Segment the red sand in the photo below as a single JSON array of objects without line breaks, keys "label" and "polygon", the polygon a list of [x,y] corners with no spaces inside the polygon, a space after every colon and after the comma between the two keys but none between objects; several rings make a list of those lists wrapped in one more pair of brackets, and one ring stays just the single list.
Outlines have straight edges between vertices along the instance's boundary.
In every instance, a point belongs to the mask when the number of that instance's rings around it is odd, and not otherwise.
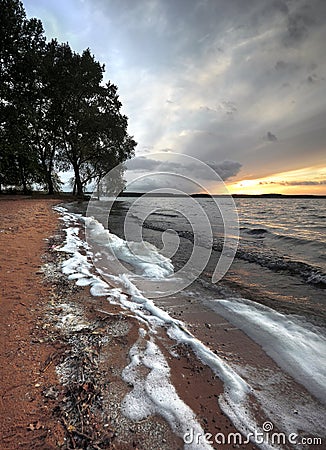
[{"label": "red sand", "polygon": [[51,207],[58,201],[50,200],[25,200],[0,201],[0,240],[1,308],[0,322],[1,336],[0,346],[1,388],[0,415],[0,450],[45,448],[47,449],[58,448],[57,443],[63,441],[64,431],[59,423],[52,417],[50,404],[45,404],[42,398],[41,387],[46,384],[56,382],[54,367],[49,368],[44,374],[40,371],[48,356],[56,349],[47,343],[43,343],[35,337],[36,326],[42,319],[42,308],[48,297],[50,288],[42,284],[42,273],[38,273],[41,265],[41,256],[45,250],[45,238],[55,231],[57,224],[56,216]]}]

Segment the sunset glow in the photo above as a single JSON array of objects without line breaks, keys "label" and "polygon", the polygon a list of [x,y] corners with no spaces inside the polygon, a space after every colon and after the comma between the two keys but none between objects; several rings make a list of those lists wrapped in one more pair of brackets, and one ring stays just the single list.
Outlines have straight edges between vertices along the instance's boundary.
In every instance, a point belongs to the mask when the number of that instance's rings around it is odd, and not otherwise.
[{"label": "sunset glow", "polygon": [[284,172],[272,175],[268,177],[253,179],[245,179],[232,183],[226,185],[232,194],[242,194],[255,195],[271,193],[290,194],[303,194],[326,195],[326,167],[309,167],[303,169]]}]

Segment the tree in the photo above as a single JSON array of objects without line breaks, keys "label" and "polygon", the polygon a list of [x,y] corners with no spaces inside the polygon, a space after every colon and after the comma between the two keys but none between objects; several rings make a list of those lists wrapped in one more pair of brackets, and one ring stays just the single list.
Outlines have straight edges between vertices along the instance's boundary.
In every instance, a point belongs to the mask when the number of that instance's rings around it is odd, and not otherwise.
[{"label": "tree", "polygon": [[120,110],[122,106],[117,95],[117,87],[110,82],[100,88],[94,102],[94,106],[91,110],[93,121],[93,127],[90,131],[90,135],[92,142],[92,147],[88,147],[88,151],[85,152],[84,164],[82,168],[83,178],[85,185],[94,179],[97,185],[102,177],[113,168],[133,155],[136,142],[128,135],[127,130],[128,121],[126,116],[121,114]]},{"label": "tree", "polygon": [[98,180],[117,164],[132,156],[136,143],[127,133],[128,118],[120,113],[121,104],[118,98],[116,86],[110,82],[102,86],[104,67],[98,63],[87,48],[81,55],[71,52],[65,52],[64,69],[61,73],[64,80],[59,83],[62,88],[61,93],[65,99],[61,122],[63,147],[59,153],[59,158],[62,170],[70,166],[74,169],[76,194],[81,196],[86,185],[93,180]]},{"label": "tree", "polygon": [[38,68],[45,41],[42,24],[38,19],[26,19],[25,12],[20,1],[16,0],[0,0],[1,13],[0,18],[0,140],[1,155],[0,162],[1,183],[20,185],[26,194],[32,183],[41,179],[37,158],[33,144],[31,124],[35,113],[34,105],[39,95]]},{"label": "tree", "polygon": [[60,185],[60,180],[58,175],[55,170],[60,163],[57,159],[58,152],[62,145],[61,131],[66,91],[64,87],[64,62],[66,58],[66,53],[70,54],[71,50],[68,44],[60,44],[54,39],[46,45],[43,53],[39,71],[40,75],[39,97],[36,106],[36,112],[32,125],[34,137],[33,141],[38,155],[44,182],[47,187],[48,193],[52,194],[57,190]]},{"label": "tree", "polygon": [[22,4],[19,0],[0,0],[0,70],[0,190],[2,184],[21,185],[25,193],[34,182],[46,184],[49,194],[53,193],[59,182],[56,170],[66,171],[73,168],[77,195],[82,195],[84,187],[92,180],[98,181],[103,175],[117,164],[132,156],[136,143],[127,133],[128,118],[120,113],[121,105],[117,93],[117,87],[111,83],[103,84],[104,67],[99,64],[88,49],[81,54],[73,52],[68,43],[60,45],[56,40],[46,43],[41,21],[34,19],[27,19]]}]

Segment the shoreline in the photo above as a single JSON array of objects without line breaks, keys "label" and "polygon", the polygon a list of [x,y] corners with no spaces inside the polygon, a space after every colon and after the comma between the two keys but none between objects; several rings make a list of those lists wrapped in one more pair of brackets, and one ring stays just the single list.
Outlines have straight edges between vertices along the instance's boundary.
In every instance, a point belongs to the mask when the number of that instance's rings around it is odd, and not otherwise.
[{"label": "shoreline", "polygon": [[[58,245],[62,245],[64,235],[58,214],[51,209],[59,200],[26,198],[0,201],[1,224],[0,247],[2,280],[1,325],[3,330],[0,351],[1,375],[0,446],[1,450],[48,448],[74,448],[74,444],[92,445],[96,448],[181,449],[184,445],[182,440],[172,432],[168,423],[161,416],[153,416],[138,423],[124,417],[120,410],[122,400],[131,389],[121,378],[121,373],[130,360],[128,351],[138,338],[139,322],[117,306],[111,305],[104,298],[91,296],[87,287],[78,287],[58,270],[58,259],[66,259],[55,250]],[[237,432],[228,418],[222,413],[217,414],[217,394],[223,390],[221,382],[217,379],[218,390],[205,387],[202,377],[213,378],[210,369],[201,363],[190,350],[180,345],[180,355],[172,369],[172,378],[180,396],[191,401],[191,390],[195,391],[201,386],[201,400],[192,398],[203,426],[211,424],[220,432]],[[91,409],[93,422],[89,421],[90,410],[78,411],[71,409],[71,398],[94,394],[94,404]],[[64,386],[58,375],[58,366],[75,360],[73,383]],[[67,322],[62,326],[58,326],[65,308],[69,308],[69,314],[88,326],[77,328]],[[93,380],[86,386],[74,378],[81,371]],[[85,340],[84,348],[79,347],[76,343],[82,336]],[[98,398],[106,396],[106,404],[97,405]],[[46,270],[52,265],[57,266],[54,271]],[[102,338],[104,343],[100,343],[93,337]],[[119,331],[120,323],[128,324]],[[77,352],[85,357],[76,359]],[[255,448],[251,443],[243,448]],[[168,350],[163,346],[162,350],[168,355]],[[106,343],[104,336],[110,336]]]},{"label": "shoreline", "polygon": [[[182,449],[183,440],[176,436],[162,417],[155,415],[138,423],[126,418],[121,412],[121,405],[132,387],[122,379],[122,373],[130,361],[130,348],[140,340],[139,329],[141,323],[126,310],[107,301],[105,297],[91,297],[88,287],[80,287],[61,273],[60,264],[67,257],[56,249],[64,242],[64,231],[59,221],[59,215],[52,210],[52,206],[60,201],[32,199],[13,204],[14,212],[0,201],[1,217],[0,245],[10,253],[14,247],[8,245],[9,238],[17,245],[17,255],[12,255],[0,264],[5,274],[3,291],[7,297],[8,316],[1,319],[9,325],[15,322],[15,330],[10,329],[1,348],[1,365],[6,368],[2,382],[1,425],[2,434],[0,440],[2,450],[45,448],[77,448],[87,444],[94,448]],[[203,364],[189,347],[171,340],[160,331],[155,341],[170,366],[172,383],[181,399],[191,408],[205,432],[229,434],[238,432],[217,404],[218,397],[223,391],[223,384],[207,365]],[[275,363],[247,336],[220,316],[213,317],[209,309],[194,305],[181,293],[175,299],[161,299],[159,306],[187,323],[194,335],[232,365],[261,370],[271,374],[281,372]],[[19,335],[24,335],[23,352],[16,362],[15,383],[11,376],[10,355],[19,353],[22,340],[16,341]],[[287,394],[295,387],[297,395],[306,395],[301,385],[291,384],[286,376]],[[23,251],[23,241],[33,243],[33,259]],[[269,418],[258,407],[256,416],[261,425]],[[14,262],[20,261],[23,255],[27,259],[22,261],[18,276]],[[31,370],[35,375],[32,386],[27,374]],[[21,308],[28,307],[28,313],[21,317]],[[25,282],[24,274],[28,276],[28,290],[24,290]],[[252,442],[239,448],[256,448]],[[19,379],[19,388],[10,390]],[[18,434],[22,443],[15,447]],[[9,409],[11,413],[10,421],[5,417]],[[227,445],[219,445],[219,448],[232,448]],[[15,226],[8,226],[9,221],[15,222]],[[27,401],[23,398],[31,391]],[[14,286],[17,298],[13,298]]]}]

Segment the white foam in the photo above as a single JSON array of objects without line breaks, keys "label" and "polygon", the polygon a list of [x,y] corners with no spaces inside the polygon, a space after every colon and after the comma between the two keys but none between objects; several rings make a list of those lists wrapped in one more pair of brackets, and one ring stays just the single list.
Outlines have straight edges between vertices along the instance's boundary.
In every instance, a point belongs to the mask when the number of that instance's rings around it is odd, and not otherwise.
[{"label": "white foam", "polygon": [[91,253],[86,242],[79,237],[80,227],[78,226],[68,226],[71,222],[75,224],[80,216],[66,212],[65,208],[61,207],[55,208],[59,212],[64,213],[64,220],[67,225],[65,242],[63,246],[56,250],[73,255],[62,263],[62,272],[67,275],[69,280],[76,280],[76,284],[79,286],[90,286],[90,291],[93,296],[97,296],[110,295],[110,289],[109,285],[92,273],[93,265],[89,261]]},{"label": "white foam", "polygon": [[266,306],[258,304],[249,300],[235,298],[226,300],[215,300],[212,304],[213,308],[231,322],[237,326],[256,342],[260,344],[269,356],[275,360],[280,366],[296,380],[301,383],[322,402],[326,404],[326,366],[325,362],[326,348],[326,338],[322,335],[320,330],[304,322],[298,318],[286,316]]},{"label": "white foam", "polygon": [[[219,403],[221,408],[225,412],[235,425],[244,435],[259,429],[254,417],[250,414],[248,402],[248,394],[253,393],[251,387],[233,370],[231,366],[213,352],[200,341],[191,334],[183,322],[173,318],[166,312],[157,307],[151,299],[146,299],[124,274],[119,277],[124,283],[124,289],[131,297],[130,301],[126,296],[120,303],[153,326],[165,326],[169,325],[168,334],[171,338],[190,346],[198,357],[204,364],[208,365],[224,384],[224,392],[219,398]],[[267,449],[272,448],[268,443],[264,443],[261,447]],[[144,313],[144,309],[151,314],[149,315]]]},{"label": "white foam", "polygon": [[[133,385],[133,390],[127,394],[123,401],[122,406],[123,411],[126,416],[135,421],[140,421],[152,415],[158,414],[165,418],[175,433],[182,438],[187,433],[191,430],[196,434],[204,436],[205,432],[197,421],[194,413],[180,398],[170,380],[170,369],[162,353],[157,345],[151,340],[146,341],[144,330],[141,329],[139,339],[130,350],[129,354],[131,362],[123,371],[122,376],[123,380]],[[199,449],[198,445],[195,442],[191,444],[185,444],[184,448],[190,450]],[[214,448],[204,441],[199,445],[202,450]],[[145,377],[142,373],[142,367],[149,369],[149,373]]]},{"label": "white foam", "polygon": [[90,326],[89,322],[85,319],[81,310],[75,305],[71,305],[67,303],[61,303],[56,305],[56,310],[57,312],[55,320],[56,322],[56,326],[61,329],[68,334],[75,331],[80,331]]},{"label": "white foam", "polygon": [[87,228],[89,239],[97,245],[100,245],[103,250],[109,251],[112,256],[111,258],[114,263],[114,257],[131,265],[137,274],[153,279],[161,279],[173,274],[174,269],[170,259],[161,255],[156,247],[149,243],[145,242],[127,242],[107,230],[96,220],[88,217],[84,218]]},{"label": "white foam", "polygon": [[81,241],[78,236],[79,232],[79,227],[69,227],[65,229],[66,233],[66,243],[62,248],[61,246],[60,251],[73,254],[76,250],[76,246],[77,247],[81,246]]},{"label": "white foam", "polygon": [[[88,261],[87,255],[83,255],[77,250],[76,249],[73,255],[73,256],[62,263],[62,269],[63,273],[68,275],[76,273],[82,274],[85,276],[91,276],[91,274],[89,270],[92,266]],[[69,247],[73,247],[70,244]]]},{"label": "white foam", "polygon": [[107,283],[104,282],[100,280],[93,282],[91,287],[90,290],[91,295],[96,297],[97,296],[107,296],[111,294],[111,290],[107,284]]},{"label": "white foam", "polygon": [[[88,250],[86,254],[81,254],[79,250],[85,251],[86,246],[77,235],[76,230],[68,233],[64,247],[70,255],[75,247],[75,252],[68,260],[63,263],[63,271],[80,284],[90,285],[92,295],[100,295],[109,291],[108,300],[132,311],[139,321],[147,324],[153,336],[158,326],[169,326],[168,334],[178,341],[190,345],[199,358],[217,374],[224,384],[224,392],[219,398],[219,404],[238,429],[243,433],[253,432],[259,428],[255,420],[250,414],[248,406],[248,394],[252,392],[250,386],[222,359],[216,355],[190,333],[182,322],[173,318],[166,312],[156,306],[152,300],[145,297],[125,274],[116,276],[106,273],[105,278],[112,282],[113,286],[120,286],[112,289],[98,277],[92,273],[92,264],[88,261],[92,253]],[[125,373],[125,377],[131,376],[132,370],[136,368],[136,363],[140,361],[140,356],[151,370],[152,376],[142,385],[135,382],[137,386],[133,396],[127,397],[130,401],[129,406],[125,405],[126,412],[135,418],[142,416],[163,402],[163,396],[159,393],[170,389],[170,403],[177,402],[173,404],[165,405],[159,412],[170,421],[171,425],[183,429],[181,425],[177,425],[181,419],[174,411],[178,411],[180,407],[178,398],[174,396],[172,384],[169,388],[163,383],[164,389],[160,391],[159,384],[152,383],[146,388],[150,380],[160,376],[162,380],[166,380],[166,364],[160,358],[158,351],[156,361],[152,360],[153,349],[157,350],[155,345],[152,341],[145,350],[135,347],[131,355],[132,363]],[[161,267],[167,262],[167,268],[171,261],[158,258],[155,248],[146,249],[149,262],[139,261],[128,249],[124,241],[106,230],[98,223],[91,218],[97,245],[114,246],[117,253],[122,257],[140,267],[146,272],[146,265]],[[148,397],[140,409],[139,404],[140,392],[146,392]],[[272,448],[267,442],[259,446],[268,449]],[[156,394],[154,386],[158,387]],[[162,402],[157,399],[162,398]]]}]

